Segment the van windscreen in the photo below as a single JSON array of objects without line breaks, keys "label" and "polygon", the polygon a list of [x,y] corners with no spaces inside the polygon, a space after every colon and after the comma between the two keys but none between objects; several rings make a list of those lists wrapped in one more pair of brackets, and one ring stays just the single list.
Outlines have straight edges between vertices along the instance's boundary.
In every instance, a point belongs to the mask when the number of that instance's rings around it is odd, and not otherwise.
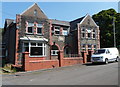
[{"label": "van windscreen", "polygon": [[101,50],[96,50],[94,54],[100,54],[105,53],[105,49],[99,49]]}]

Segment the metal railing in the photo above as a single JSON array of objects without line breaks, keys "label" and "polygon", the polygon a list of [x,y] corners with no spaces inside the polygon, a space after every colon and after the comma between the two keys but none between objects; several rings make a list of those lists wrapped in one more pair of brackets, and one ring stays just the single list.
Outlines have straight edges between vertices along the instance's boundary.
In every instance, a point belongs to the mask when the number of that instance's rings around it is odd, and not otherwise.
[{"label": "metal railing", "polygon": [[81,57],[81,55],[77,54],[64,54],[64,57]]}]

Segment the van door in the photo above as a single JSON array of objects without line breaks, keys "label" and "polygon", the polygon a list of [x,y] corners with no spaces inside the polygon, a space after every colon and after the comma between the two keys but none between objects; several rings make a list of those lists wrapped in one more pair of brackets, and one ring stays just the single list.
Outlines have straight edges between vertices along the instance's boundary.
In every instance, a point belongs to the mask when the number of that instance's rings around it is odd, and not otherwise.
[{"label": "van door", "polygon": [[109,49],[106,50],[106,54],[107,56],[109,61],[112,61],[113,60],[112,56],[113,57],[112,53],[110,53]]}]

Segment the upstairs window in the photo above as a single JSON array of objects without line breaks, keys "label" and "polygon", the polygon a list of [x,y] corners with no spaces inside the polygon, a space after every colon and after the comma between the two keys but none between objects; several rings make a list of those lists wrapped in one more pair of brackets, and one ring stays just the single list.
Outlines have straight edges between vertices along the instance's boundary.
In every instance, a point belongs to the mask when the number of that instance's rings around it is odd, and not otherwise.
[{"label": "upstairs window", "polygon": [[34,16],[37,16],[37,10],[35,8],[34,12]]},{"label": "upstairs window", "polygon": [[88,38],[91,38],[91,33],[88,33]]},{"label": "upstairs window", "polygon": [[37,27],[37,34],[42,34],[42,26],[43,28],[42,24],[38,24]]},{"label": "upstairs window", "polygon": [[95,39],[96,38],[95,29],[93,29],[93,39]]},{"label": "upstairs window", "polygon": [[28,23],[27,33],[33,33],[34,23]]},{"label": "upstairs window", "polygon": [[68,28],[63,28],[62,35],[66,35],[64,36],[68,35]]},{"label": "upstairs window", "polygon": [[92,47],[92,45],[90,43],[88,46],[88,49],[91,49]]},{"label": "upstairs window", "polygon": [[93,38],[95,38],[95,34],[93,32]]},{"label": "upstairs window", "polygon": [[55,35],[60,35],[60,27],[59,26],[55,26],[54,31]]},{"label": "upstairs window", "polygon": [[82,33],[82,38],[85,38],[85,33]]}]

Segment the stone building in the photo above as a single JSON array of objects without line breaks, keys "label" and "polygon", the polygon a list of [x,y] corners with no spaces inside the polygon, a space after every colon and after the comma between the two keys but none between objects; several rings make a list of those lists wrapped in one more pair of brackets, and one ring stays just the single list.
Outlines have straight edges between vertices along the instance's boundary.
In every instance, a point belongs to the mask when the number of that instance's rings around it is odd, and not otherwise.
[{"label": "stone building", "polygon": [[16,16],[16,20],[6,19],[5,23],[3,41],[5,43],[6,53],[6,60],[8,63],[12,63],[14,67],[20,67],[24,69],[25,71],[29,71],[33,70],[50,68],[62,66],[72,65],[74,64],[83,63],[83,58],[81,52],[86,50],[89,55],[89,50],[94,50],[100,48],[99,30],[99,26],[97,26],[93,19],[88,14],[85,16],[81,18],[74,20],[70,22],[66,21],[62,21],[53,19],[49,19],[43,12],[37,4],[35,3],[30,7],[23,12],[24,13],[18,14]]}]

